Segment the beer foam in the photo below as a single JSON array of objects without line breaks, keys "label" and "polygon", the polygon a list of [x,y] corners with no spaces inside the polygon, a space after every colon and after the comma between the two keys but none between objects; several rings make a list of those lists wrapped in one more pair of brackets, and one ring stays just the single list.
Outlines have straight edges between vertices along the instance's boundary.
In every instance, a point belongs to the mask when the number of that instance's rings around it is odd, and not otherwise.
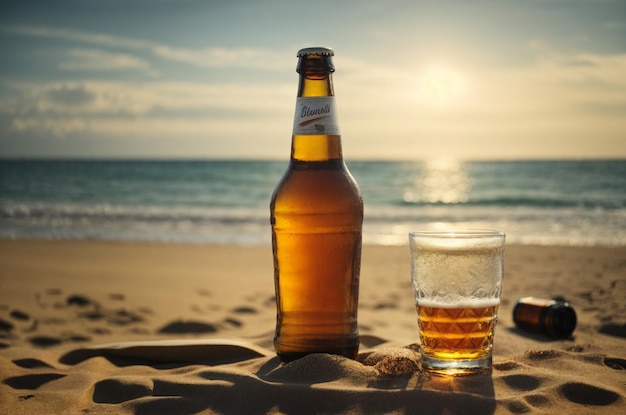
[{"label": "beer foam", "polygon": [[416,251],[430,251],[430,253],[471,252],[487,252],[492,251],[495,255],[503,248],[505,239],[503,233],[497,233],[493,231],[486,230],[482,232],[478,230],[471,231],[445,232],[439,233],[437,232],[420,234],[419,232],[414,233],[410,233],[410,241],[412,250]]},{"label": "beer foam", "polygon": [[418,306],[437,308],[471,308],[469,309],[497,306],[501,303],[499,298],[472,298],[460,299],[456,298],[447,302],[445,299],[420,299],[416,302]]},{"label": "beer foam", "polygon": [[477,241],[474,243],[468,245],[466,241],[458,240],[435,240],[433,241],[426,241],[412,242],[411,248],[415,253],[422,252],[426,252],[430,254],[471,253],[487,253],[493,255],[497,255],[503,248],[502,242],[497,240],[491,240]]}]

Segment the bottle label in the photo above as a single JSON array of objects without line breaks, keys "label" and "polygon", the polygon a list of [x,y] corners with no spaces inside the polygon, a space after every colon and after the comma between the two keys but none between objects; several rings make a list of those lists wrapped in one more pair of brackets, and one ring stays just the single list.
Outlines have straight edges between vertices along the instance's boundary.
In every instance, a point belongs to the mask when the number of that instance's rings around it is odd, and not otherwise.
[{"label": "bottle label", "polygon": [[335,100],[334,96],[325,96],[323,97],[299,97],[297,98],[293,129],[293,135],[318,135],[322,134],[329,135],[340,135],[339,130],[335,107]]}]

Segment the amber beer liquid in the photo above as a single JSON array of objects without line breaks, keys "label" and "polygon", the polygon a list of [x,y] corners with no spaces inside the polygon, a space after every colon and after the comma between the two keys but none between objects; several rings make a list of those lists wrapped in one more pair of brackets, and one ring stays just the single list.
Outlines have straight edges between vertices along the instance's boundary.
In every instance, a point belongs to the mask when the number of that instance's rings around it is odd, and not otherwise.
[{"label": "amber beer liquid", "polygon": [[332,79],[334,68],[332,61],[333,50],[325,48],[307,48],[299,51],[297,71],[300,75],[289,166],[274,192],[270,203],[277,312],[277,320],[274,343],[277,354],[284,361],[290,361],[311,353],[329,353],[354,358],[358,352],[359,340],[357,325],[357,316],[363,212],[363,201],[357,185],[343,161],[341,141],[337,120]]},{"label": "amber beer liquid", "polygon": [[422,364],[429,372],[442,375],[467,375],[491,370],[494,335],[503,279],[503,259],[505,236],[503,231],[484,229],[458,229],[438,230],[411,231],[409,238],[411,253],[411,279],[413,286],[421,345],[420,349]]},{"label": "amber beer liquid", "polygon": [[486,300],[468,300],[464,302],[448,304],[422,300],[416,305],[422,350],[425,357],[440,360],[452,359],[457,360],[469,360],[486,358],[491,355],[494,331],[499,303],[499,299],[488,299]]}]

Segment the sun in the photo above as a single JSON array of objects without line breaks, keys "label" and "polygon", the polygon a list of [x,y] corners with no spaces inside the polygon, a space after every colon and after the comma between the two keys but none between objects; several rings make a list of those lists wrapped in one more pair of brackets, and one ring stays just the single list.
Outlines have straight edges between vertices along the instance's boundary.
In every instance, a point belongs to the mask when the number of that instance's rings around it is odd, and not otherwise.
[{"label": "sun", "polygon": [[438,65],[434,65],[426,69],[421,77],[420,88],[420,94],[423,99],[432,104],[445,106],[453,104],[459,101],[466,89],[466,80],[460,71],[450,67]]}]

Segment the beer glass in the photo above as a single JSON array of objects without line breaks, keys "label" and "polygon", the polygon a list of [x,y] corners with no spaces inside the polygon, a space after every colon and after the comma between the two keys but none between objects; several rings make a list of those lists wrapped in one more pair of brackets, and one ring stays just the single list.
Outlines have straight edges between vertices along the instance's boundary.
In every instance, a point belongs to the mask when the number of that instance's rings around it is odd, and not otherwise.
[{"label": "beer glass", "polygon": [[409,236],[411,255],[411,276],[414,292],[421,345],[422,363],[427,370],[434,373],[448,375],[462,375],[491,370],[493,339],[502,285],[505,232],[494,230],[471,229],[469,230],[427,231],[410,232]]}]

